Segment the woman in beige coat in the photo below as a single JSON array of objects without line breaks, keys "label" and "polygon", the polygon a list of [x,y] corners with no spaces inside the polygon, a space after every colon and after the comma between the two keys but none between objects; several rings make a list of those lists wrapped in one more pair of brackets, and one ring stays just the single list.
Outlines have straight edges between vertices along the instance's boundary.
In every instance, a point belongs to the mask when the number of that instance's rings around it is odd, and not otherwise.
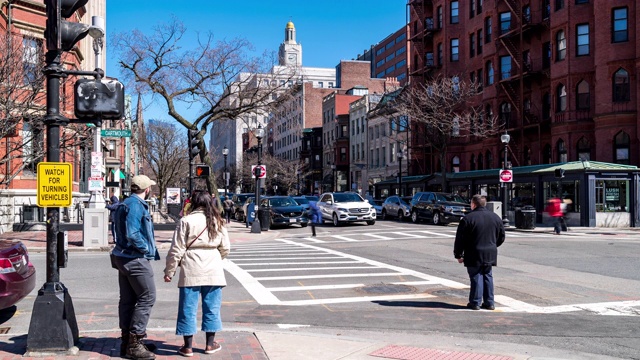
[{"label": "woman in beige coat", "polygon": [[178,283],[179,291],[179,305],[176,329],[176,335],[182,335],[184,339],[184,346],[177,351],[182,355],[188,357],[193,356],[192,341],[193,336],[197,331],[197,320],[198,298],[202,298],[202,331],[206,332],[206,354],[213,354],[221,349],[221,345],[214,341],[215,333],[223,328],[220,315],[221,297],[221,290],[226,284],[222,262],[230,252],[230,243],[227,231],[217,207],[214,206],[211,195],[203,191],[194,191],[190,200],[192,211],[181,219],[175,231],[170,249],[166,258],[166,264],[164,280],[170,283],[178,267],[181,268]]}]

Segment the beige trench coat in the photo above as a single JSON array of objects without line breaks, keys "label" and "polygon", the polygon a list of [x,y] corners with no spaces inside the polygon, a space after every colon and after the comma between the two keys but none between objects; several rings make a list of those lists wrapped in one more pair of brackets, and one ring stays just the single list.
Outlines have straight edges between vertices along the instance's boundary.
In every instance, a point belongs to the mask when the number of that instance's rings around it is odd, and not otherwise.
[{"label": "beige trench coat", "polygon": [[[206,226],[206,219],[202,210],[197,209],[181,219],[174,233],[171,246],[166,258],[166,266],[163,273],[167,276],[173,277],[178,267],[181,268],[177,287],[206,286],[227,286],[223,268],[222,260],[226,258],[230,250],[230,243],[226,227],[222,226],[219,232],[215,238],[209,238],[208,231],[203,231]],[[194,243],[186,250],[187,244]],[[193,242],[201,232],[200,237]],[[181,259],[181,265],[177,266]]]}]

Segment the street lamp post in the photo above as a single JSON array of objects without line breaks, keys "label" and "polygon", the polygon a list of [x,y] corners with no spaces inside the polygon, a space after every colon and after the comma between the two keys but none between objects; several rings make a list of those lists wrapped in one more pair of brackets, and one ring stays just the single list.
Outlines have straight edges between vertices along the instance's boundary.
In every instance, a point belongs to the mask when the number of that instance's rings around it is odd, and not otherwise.
[{"label": "street lamp post", "polygon": [[[509,221],[507,215],[507,206],[508,188],[506,182],[501,182],[502,190],[503,194],[502,195],[503,206],[502,215],[502,220],[505,227],[509,225]],[[503,169],[509,169],[508,162],[508,146],[510,139],[510,135],[505,132],[500,138],[502,143],[504,144],[504,160]]]},{"label": "street lamp post", "polygon": [[402,169],[403,151],[401,150],[399,150],[397,154],[397,156],[399,163],[398,179],[399,189],[399,196],[401,197],[403,196],[402,185]]},{"label": "street lamp post", "polygon": [[255,191],[255,201],[254,205],[255,217],[251,227],[251,233],[261,233],[261,226],[258,212],[260,200],[260,186],[261,164],[261,158],[262,148],[261,141],[264,135],[264,130],[260,123],[256,129],[255,128],[254,135],[258,142],[258,157],[257,159],[258,163],[255,169],[256,184]]},{"label": "street lamp post", "polygon": [[225,200],[228,196],[228,191],[227,191],[229,183],[229,178],[227,170],[227,157],[229,153],[227,146],[224,146],[223,150],[224,164],[224,180],[225,184],[224,189]]},{"label": "street lamp post", "polygon": [[334,164],[331,165],[332,173],[332,189],[334,192],[337,191],[337,187],[336,170],[336,165]]}]

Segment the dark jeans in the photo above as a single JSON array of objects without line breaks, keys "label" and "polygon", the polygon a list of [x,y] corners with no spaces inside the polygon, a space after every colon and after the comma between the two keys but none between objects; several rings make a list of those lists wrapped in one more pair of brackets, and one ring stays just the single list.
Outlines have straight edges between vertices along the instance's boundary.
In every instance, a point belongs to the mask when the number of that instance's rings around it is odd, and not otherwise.
[{"label": "dark jeans", "polygon": [[489,306],[494,305],[494,287],[492,273],[492,265],[484,265],[486,266],[472,267],[467,267],[470,280],[470,287],[469,302],[470,304],[479,306],[482,304]]},{"label": "dark jeans", "polygon": [[156,299],[156,289],[154,279],[154,273],[151,265],[150,260],[142,258],[128,258],[116,256],[115,260],[118,271],[118,278],[120,293],[120,297],[118,309],[119,315],[119,325],[122,331],[127,331],[139,335],[145,334],[151,311]]},{"label": "dark jeans", "polygon": [[230,223],[231,214],[232,210],[230,209],[225,209],[224,212],[227,225],[229,223]]}]

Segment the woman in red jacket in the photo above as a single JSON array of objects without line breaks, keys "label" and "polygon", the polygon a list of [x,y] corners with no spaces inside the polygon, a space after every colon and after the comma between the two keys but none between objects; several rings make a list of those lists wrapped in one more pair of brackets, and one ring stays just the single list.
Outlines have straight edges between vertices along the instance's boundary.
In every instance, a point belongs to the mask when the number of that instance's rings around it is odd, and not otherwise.
[{"label": "woman in red jacket", "polygon": [[561,224],[563,216],[564,215],[562,211],[560,199],[556,198],[551,198],[553,199],[549,199],[548,204],[545,210],[554,220],[554,232],[559,235],[562,229]]}]

